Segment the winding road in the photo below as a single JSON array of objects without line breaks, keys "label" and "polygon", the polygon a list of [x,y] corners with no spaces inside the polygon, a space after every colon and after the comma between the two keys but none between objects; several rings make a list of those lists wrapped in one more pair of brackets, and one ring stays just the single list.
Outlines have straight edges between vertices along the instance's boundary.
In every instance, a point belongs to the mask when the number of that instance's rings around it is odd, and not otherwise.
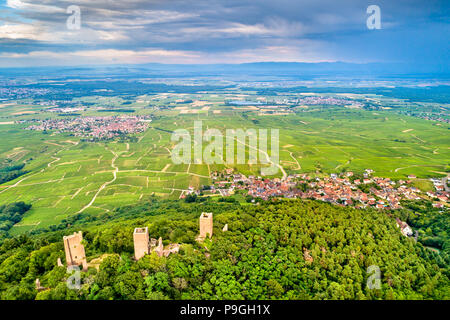
[{"label": "winding road", "polygon": [[258,148],[253,147],[243,142],[236,138],[236,141],[255,150],[256,150],[265,155],[267,161],[273,165],[277,166],[281,171],[283,175],[283,179],[287,178],[287,174],[282,166],[278,163],[274,163],[271,159],[271,158],[266,151],[263,151]]},{"label": "winding road", "polygon": [[77,213],[81,213],[88,208],[92,206],[100,192],[107,186],[112,183],[117,179],[117,173],[119,170],[119,168],[115,166],[114,162],[119,156],[118,154],[111,150],[105,147],[107,150],[111,152],[114,156],[114,157],[111,162],[111,167],[114,169],[113,174],[113,179],[110,181],[108,181],[101,185],[92,199],[89,203],[77,212]]}]

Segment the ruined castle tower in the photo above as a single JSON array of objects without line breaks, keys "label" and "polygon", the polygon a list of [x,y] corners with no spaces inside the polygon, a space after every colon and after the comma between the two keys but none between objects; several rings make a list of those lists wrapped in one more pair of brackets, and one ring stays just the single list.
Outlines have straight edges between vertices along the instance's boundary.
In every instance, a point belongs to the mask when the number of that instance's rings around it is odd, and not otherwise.
[{"label": "ruined castle tower", "polygon": [[146,227],[144,228],[135,228],[133,235],[134,245],[134,249],[135,255],[134,253],[135,260],[139,260],[141,258],[146,254],[149,254],[149,237],[148,228]]},{"label": "ruined castle tower", "polygon": [[147,227],[143,228],[135,228],[133,236],[134,240],[135,260],[140,260],[145,254],[149,254],[154,251],[159,257],[166,257],[173,253],[178,253],[180,248],[179,244],[170,243],[166,249],[165,249],[163,244],[163,240],[160,236],[158,240],[154,238],[149,238],[148,228]]},{"label": "ruined castle tower", "polygon": [[207,213],[203,212],[200,217],[199,222],[200,220],[200,233],[199,238],[201,239],[205,239],[208,235],[210,239],[211,238],[213,233],[213,214],[211,213]]},{"label": "ruined castle tower", "polygon": [[39,291],[41,287],[41,284],[39,279],[37,278],[35,281],[36,290],[38,290]]},{"label": "ruined castle tower", "polygon": [[162,242],[162,238],[160,237],[158,240],[158,245],[154,250],[160,257],[163,256],[164,252],[164,247]]},{"label": "ruined castle tower", "polygon": [[87,271],[87,263],[84,246],[82,243],[83,238],[81,230],[77,233],[75,231],[73,235],[63,237],[64,246],[67,266],[77,266],[82,265],[83,271]]}]

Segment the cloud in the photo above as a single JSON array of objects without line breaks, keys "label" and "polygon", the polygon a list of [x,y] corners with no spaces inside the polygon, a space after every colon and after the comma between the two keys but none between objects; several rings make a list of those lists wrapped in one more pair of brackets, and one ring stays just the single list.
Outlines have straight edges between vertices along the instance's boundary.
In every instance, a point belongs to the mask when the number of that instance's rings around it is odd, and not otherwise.
[{"label": "cloud", "polygon": [[[45,58],[35,53],[44,52],[48,55],[54,54],[55,63],[63,63],[64,57],[68,57],[66,63],[77,63],[77,59],[92,62],[96,59],[98,63],[140,61],[164,61],[162,53],[167,54],[171,61],[183,63],[192,62],[203,63],[207,61],[216,62],[283,61],[332,61],[336,60],[355,61],[395,60],[410,56],[419,59],[419,53],[410,54],[405,46],[400,47],[398,39],[411,38],[421,30],[446,30],[442,26],[431,28],[439,23],[448,27],[448,4],[443,0],[434,0],[425,4],[418,0],[378,1],[382,18],[382,30],[371,31],[366,28],[367,2],[344,0],[337,2],[333,0],[197,0],[193,1],[183,0],[130,0],[124,1],[94,0],[7,0],[5,10],[0,10],[6,17],[0,25],[0,52],[18,54],[14,63],[21,64],[42,63]],[[78,5],[81,9],[81,30],[68,30],[66,26],[67,15],[66,8],[71,5]],[[449,46],[432,35],[423,39],[423,45],[434,48],[436,52],[444,51]],[[396,50],[384,50],[378,52],[372,48],[396,47]],[[0,66],[11,62],[11,56],[7,62],[0,55]],[[109,53],[104,56],[93,54],[97,52]],[[88,57],[80,52],[89,53]]]},{"label": "cloud", "polygon": [[312,44],[304,41],[302,46],[271,46],[249,49],[237,50],[225,53],[213,53],[172,50],[167,50],[160,48],[156,48],[144,50],[121,50],[115,49],[93,50],[82,50],[70,52],[38,51],[33,51],[26,53],[18,53],[6,52],[0,54],[0,61],[7,62],[14,64],[14,61],[32,61],[34,66],[39,65],[43,66],[47,65],[51,62],[54,65],[68,65],[105,64],[118,64],[163,63],[205,64],[224,63],[242,63],[258,61],[302,61],[306,62],[335,61],[323,55],[319,57],[316,53],[323,44],[317,43]]},{"label": "cloud", "polygon": [[66,44],[64,43],[74,44],[86,42],[95,43],[100,40],[107,41],[119,41],[129,39],[126,35],[119,31],[107,31],[86,29],[86,28],[79,31],[69,30],[64,28],[60,31],[50,29],[46,26],[39,23],[35,23],[33,24],[5,24],[0,26],[0,39],[28,40],[39,41],[43,43],[55,43]]},{"label": "cloud", "polygon": [[237,37],[260,36],[266,37],[267,36],[273,36],[288,37],[302,34],[304,27],[300,22],[289,22],[282,19],[270,19],[266,23],[248,24],[233,22],[229,23],[227,22],[220,26],[216,26],[213,24],[207,24],[202,26],[192,27],[187,27],[179,30],[182,34],[189,35],[194,35],[197,37],[202,37],[207,36],[212,38],[223,37]]},{"label": "cloud", "polygon": [[38,36],[42,33],[40,33],[35,26],[30,25],[18,24],[7,24],[0,26],[0,38],[9,39],[23,39],[42,40],[43,38]]},{"label": "cloud", "polygon": [[181,59],[187,63],[193,63],[198,57],[194,52],[172,51],[157,48],[155,49],[141,51],[109,49],[101,50],[91,50],[67,52],[41,51],[34,51],[26,53],[0,53],[0,61],[8,61],[14,65],[14,61],[20,60],[33,61],[34,66],[38,65],[45,66],[51,62],[52,65],[74,65],[97,64],[109,64],[121,63],[130,64],[149,63],[153,62],[166,63],[175,63]]},{"label": "cloud", "polygon": [[56,13],[61,13],[65,11],[64,9],[55,6],[38,4],[30,3],[30,1],[14,0],[7,0],[7,6],[14,9],[18,9],[22,10],[31,11],[49,14]]}]

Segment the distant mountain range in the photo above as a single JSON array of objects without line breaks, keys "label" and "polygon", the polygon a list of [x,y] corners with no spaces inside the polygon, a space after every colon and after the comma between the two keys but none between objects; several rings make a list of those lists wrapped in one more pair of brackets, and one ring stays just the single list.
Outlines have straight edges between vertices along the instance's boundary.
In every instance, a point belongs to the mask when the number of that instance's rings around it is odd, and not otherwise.
[{"label": "distant mountain range", "polygon": [[286,77],[293,78],[338,76],[349,77],[427,77],[448,78],[450,73],[447,67],[434,64],[422,65],[403,63],[367,63],[363,64],[339,62],[302,63],[291,62],[254,62],[256,63],[233,64],[161,64],[157,63],[132,65],[109,65],[65,67],[5,68],[0,69],[0,75],[13,77],[18,76],[53,76],[57,75],[76,76],[108,76],[159,77],[174,77],[211,76],[233,75]]}]

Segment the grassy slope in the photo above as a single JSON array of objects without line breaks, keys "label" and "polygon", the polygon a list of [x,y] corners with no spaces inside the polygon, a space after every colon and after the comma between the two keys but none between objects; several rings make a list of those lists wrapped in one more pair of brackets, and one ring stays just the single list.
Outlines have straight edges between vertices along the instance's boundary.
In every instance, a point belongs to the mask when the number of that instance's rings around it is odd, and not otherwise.
[{"label": "grassy slope", "polygon": [[[139,142],[129,143],[129,147],[124,143],[76,143],[80,139],[66,135],[53,135],[21,130],[22,125],[0,124],[0,136],[9,138],[0,140],[0,156],[11,157],[18,161],[34,158],[25,168],[32,172],[0,186],[0,203],[8,203],[21,200],[32,203],[33,207],[20,224],[12,229],[13,233],[56,224],[64,218],[77,212],[89,203],[103,184],[114,179],[112,161],[116,152],[119,156],[114,163],[119,169],[116,180],[105,186],[87,212],[94,214],[109,211],[120,205],[133,203],[149,195],[154,194],[170,198],[178,198],[182,189],[209,183],[208,175],[211,170],[222,170],[224,165],[174,165],[166,148],[171,149],[170,134],[155,128],[170,130],[185,128],[192,130],[194,120],[203,120],[203,128],[216,128],[224,132],[226,128],[280,128],[280,161],[288,173],[313,172],[319,169],[328,173],[346,169],[360,172],[367,168],[373,168],[377,175],[394,178],[403,178],[410,174],[423,178],[441,175],[448,170],[449,148],[448,125],[435,126],[433,122],[395,114],[387,111],[374,112],[341,108],[312,108],[290,116],[260,116],[249,112],[245,118],[241,112],[214,102],[210,110],[194,114],[179,114],[179,110],[164,110],[154,114],[162,117],[151,123],[152,128],[143,134]],[[258,174],[260,166],[234,165],[245,174]],[[16,110],[9,106],[0,120],[9,121],[28,116],[12,116]],[[146,114],[151,112],[138,104],[137,113]],[[221,114],[212,114],[215,109],[223,110]],[[93,115],[101,115],[97,112],[88,111]],[[26,178],[15,187],[9,187]],[[46,116],[56,116],[47,112]],[[21,112],[24,108],[15,107]]]}]

